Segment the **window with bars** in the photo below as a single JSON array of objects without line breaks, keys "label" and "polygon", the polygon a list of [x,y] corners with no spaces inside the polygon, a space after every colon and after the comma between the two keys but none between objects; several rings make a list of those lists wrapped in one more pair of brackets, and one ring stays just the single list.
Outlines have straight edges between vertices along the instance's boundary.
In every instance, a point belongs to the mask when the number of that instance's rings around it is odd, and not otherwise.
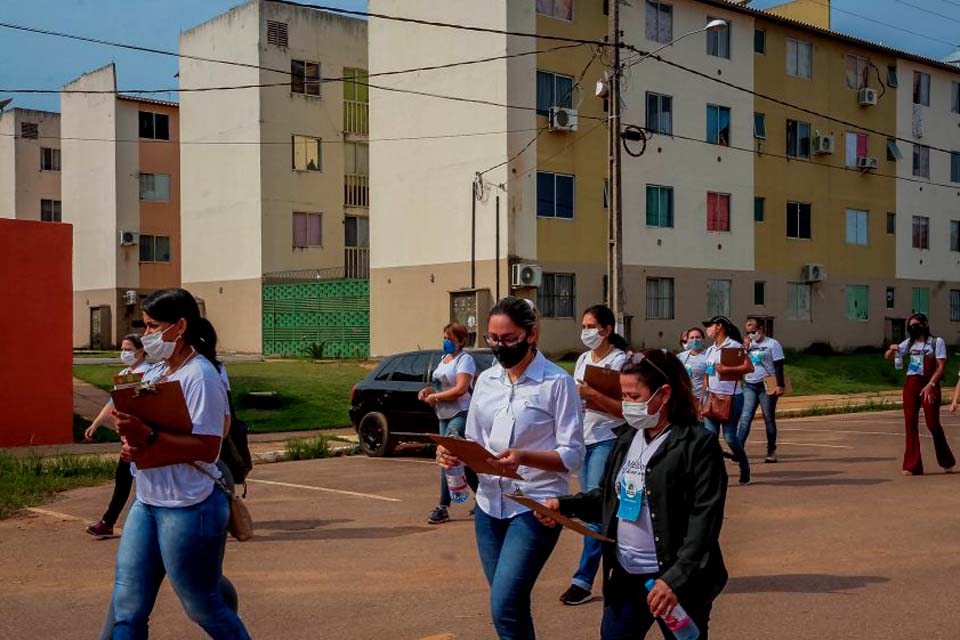
[{"label": "window with bars", "polygon": [[647,278],[646,285],[646,319],[669,320],[674,319],[674,278]]},{"label": "window with bars", "polygon": [[869,61],[865,58],[851,54],[846,55],[846,74],[847,84],[850,89],[858,90],[868,86]]},{"label": "window with bars", "polygon": [[913,216],[912,221],[912,247],[916,249],[929,249],[929,217],[923,216]]},{"label": "window with bars", "polygon": [[139,199],[145,201],[155,201],[166,202],[170,200],[170,176],[162,174],[154,174],[142,173],[139,177]]},{"label": "window with bars", "polygon": [[653,185],[647,185],[646,190],[646,225],[652,227],[672,228],[674,225],[674,192],[672,187]]},{"label": "window with bars", "polygon": [[139,133],[139,137],[143,139],[170,140],[169,123],[169,115],[161,113],[157,113],[146,111],[139,111],[138,117]]},{"label": "window with bars", "polygon": [[805,283],[787,283],[787,307],[786,316],[788,320],[801,321],[810,321],[812,317],[812,285]]},{"label": "window with bars", "polygon": [[321,140],[317,138],[295,134],[292,138],[292,168],[296,171],[311,171],[318,172],[322,171],[322,161]]},{"label": "window with bars", "polygon": [[787,202],[786,221],[787,226],[786,233],[787,238],[802,239],[812,239],[812,212],[811,203]]},{"label": "window with bars", "polygon": [[707,198],[706,227],[708,231],[727,232],[731,231],[730,214],[730,194],[710,192],[707,192]]},{"label": "window with bars", "polygon": [[869,212],[861,210],[846,209],[846,243],[857,245],[868,245],[868,230]]},{"label": "window with bars", "polygon": [[960,322],[960,290],[950,290],[949,301],[949,321]]},{"label": "window with bars", "polygon": [[61,150],[59,149],[42,147],[41,150],[41,171],[61,171]]},{"label": "window with bars", "polygon": [[928,106],[930,105],[930,74],[918,71],[913,71],[913,104]]},{"label": "window with bars", "polygon": [[369,130],[369,96],[368,73],[366,69],[347,68],[343,69],[344,114],[344,132],[367,134]]},{"label": "window with bars", "polygon": [[21,122],[21,129],[20,136],[24,139],[39,139],[39,127],[38,123],[26,122]]},{"label": "window with bars", "polygon": [[293,248],[299,248],[318,247],[322,246],[322,214],[317,213],[295,212],[292,215],[293,237]]},{"label": "window with bars", "polygon": [[646,0],[645,18],[646,18],[645,31],[646,39],[663,44],[667,44],[673,40],[673,8],[670,4],[656,0]]},{"label": "window with bars", "polygon": [[647,92],[646,97],[646,116],[647,128],[654,132],[669,135],[673,134],[672,107],[672,97],[651,92]]},{"label": "window with bars", "polygon": [[46,222],[62,222],[62,204],[60,200],[42,199],[41,202],[41,221]]},{"label": "window with bars", "polygon": [[802,122],[788,119],[786,127],[787,131],[786,141],[787,139],[786,155],[791,158],[810,159],[811,135],[811,127],[810,123]]},{"label": "window with bars", "polygon": [[150,263],[169,263],[171,258],[170,241],[170,236],[148,235],[141,234],[139,237],[139,261]]},{"label": "window with bars", "polygon": [[917,177],[930,178],[930,155],[929,157],[930,147],[914,143],[913,146],[913,176]]},{"label": "window with bars", "polygon": [[318,97],[320,96],[320,75],[321,67],[320,63],[293,59],[291,62],[291,92],[297,94]]},{"label": "window with bars", "polygon": [[787,38],[786,43],[787,54],[786,61],[786,73],[790,76],[805,79],[810,79],[812,75],[812,46],[810,42]]},{"label": "window with bars", "polygon": [[706,315],[710,317],[718,315],[729,316],[731,309],[731,300],[732,280],[715,280],[711,279],[707,281],[707,298]]},{"label": "window with bars", "polygon": [[731,109],[727,107],[709,104],[706,106],[707,128],[707,142],[723,146],[729,146],[731,143]]},{"label": "window with bars", "polygon": [[573,77],[546,71],[538,70],[536,78],[537,112],[542,115],[547,115],[553,107],[573,108],[573,91],[574,81]]},{"label": "window with bars", "polygon": [[547,318],[575,318],[575,274],[549,274],[545,273],[540,287],[538,291],[537,306],[541,316]]},{"label": "window with bars", "polygon": [[537,172],[537,213],[538,217],[569,219],[573,219],[575,212],[575,176],[548,172]]},{"label": "window with bars", "polygon": [[267,40],[269,44],[285,48],[289,47],[288,34],[288,27],[287,23],[271,20],[267,20]]}]

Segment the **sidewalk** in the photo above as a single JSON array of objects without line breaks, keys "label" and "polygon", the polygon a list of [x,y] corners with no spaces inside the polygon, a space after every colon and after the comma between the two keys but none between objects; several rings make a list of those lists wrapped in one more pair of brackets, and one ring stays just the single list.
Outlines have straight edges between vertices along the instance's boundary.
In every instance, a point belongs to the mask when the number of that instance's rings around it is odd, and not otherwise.
[{"label": "sidewalk", "polygon": [[74,377],[73,382],[74,413],[91,422],[95,419],[103,407],[109,399],[108,393],[84,381]]}]

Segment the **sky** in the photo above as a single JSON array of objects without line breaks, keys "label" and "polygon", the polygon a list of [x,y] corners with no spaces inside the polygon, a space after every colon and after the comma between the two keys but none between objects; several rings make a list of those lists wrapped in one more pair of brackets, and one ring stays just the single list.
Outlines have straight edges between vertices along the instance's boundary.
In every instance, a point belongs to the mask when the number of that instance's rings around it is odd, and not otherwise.
[{"label": "sky", "polygon": [[[235,6],[240,0],[32,0],[25,2],[2,0],[0,4],[0,22],[47,29],[173,51],[177,51],[179,34]],[[176,87],[177,62],[175,58],[62,39],[50,36],[0,29],[0,98],[9,97],[2,89],[23,88],[56,89],[85,72],[112,62],[117,64],[119,89]],[[943,58],[960,44],[960,0],[833,0],[832,22],[835,30],[937,59]],[[14,96],[13,106],[59,111],[59,95],[21,95]],[[327,0],[326,4],[352,9],[366,9],[366,0]],[[751,5],[762,9],[777,4],[781,0],[757,0]],[[157,94],[156,98],[176,99],[174,95]]]}]

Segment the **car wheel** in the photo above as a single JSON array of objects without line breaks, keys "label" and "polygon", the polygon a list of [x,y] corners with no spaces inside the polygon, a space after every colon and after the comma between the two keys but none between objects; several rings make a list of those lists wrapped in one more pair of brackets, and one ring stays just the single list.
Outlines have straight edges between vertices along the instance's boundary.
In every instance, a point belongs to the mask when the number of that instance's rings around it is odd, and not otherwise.
[{"label": "car wheel", "polygon": [[358,430],[359,445],[366,455],[373,457],[389,456],[397,445],[395,439],[390,436],[389,426],[386,417],[380,413],[373,412],[364,416],[359,425]]}]

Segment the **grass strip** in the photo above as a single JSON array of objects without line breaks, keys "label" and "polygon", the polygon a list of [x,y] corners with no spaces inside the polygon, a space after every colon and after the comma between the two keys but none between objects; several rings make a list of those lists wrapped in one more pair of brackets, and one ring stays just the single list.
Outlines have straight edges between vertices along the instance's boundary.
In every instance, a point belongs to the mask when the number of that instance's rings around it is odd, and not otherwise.
[{"label": "grass strip", "polygon": [[56,493],[70,489],[99,484],[114,477],[116,466],[116,459],[90,456],[62,456],[47,458],[36,456],[20,458],[0,453],[0,519],[8,517],[15,511],[43,503]]}]

